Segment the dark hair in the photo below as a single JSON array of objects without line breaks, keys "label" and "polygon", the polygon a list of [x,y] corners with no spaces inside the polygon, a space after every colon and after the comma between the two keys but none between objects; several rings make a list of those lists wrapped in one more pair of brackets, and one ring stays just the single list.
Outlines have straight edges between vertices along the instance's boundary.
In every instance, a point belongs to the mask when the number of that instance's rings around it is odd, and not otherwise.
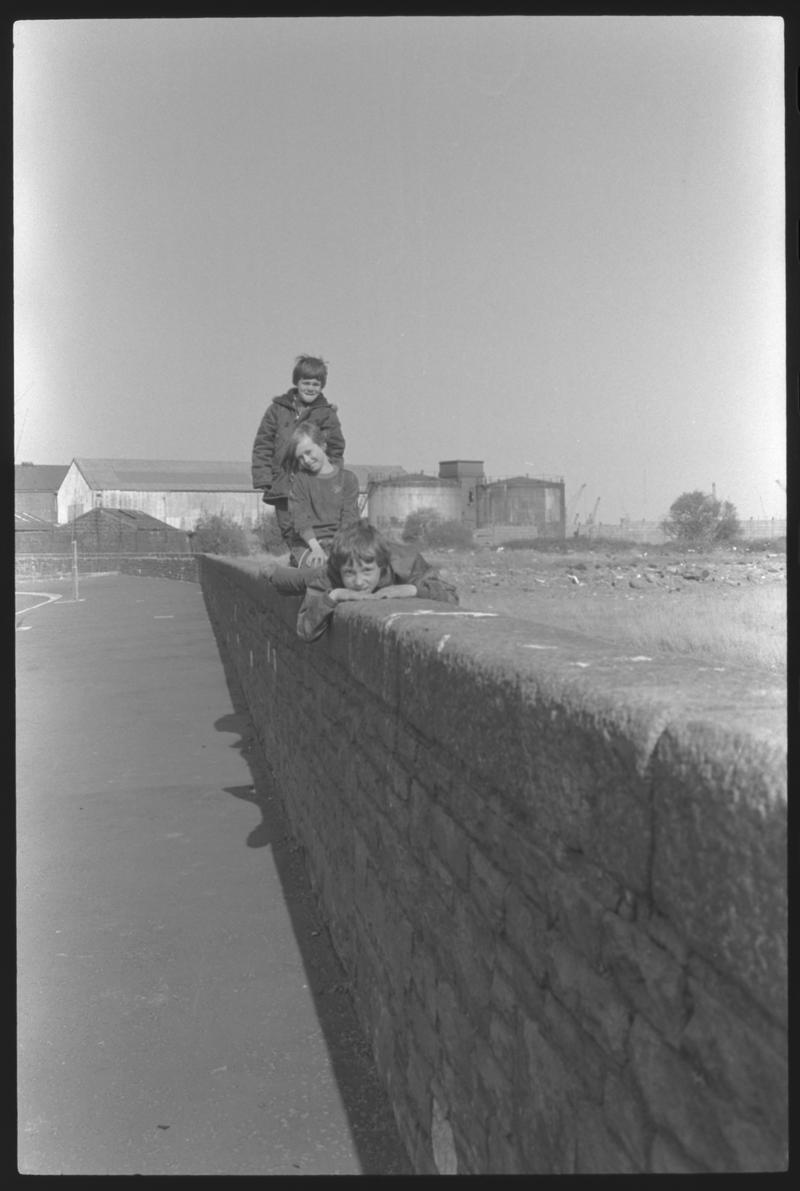
[{"label": "dark hair", "polygon": [[298,471],[297,449],[301,440],[307,436],[325,451],[327,446],[327,437],[320,425],[309,418],[296,426],[288,439],[284,455],[284,460],[289,470],[293,472]]},{"label": "dark hair", "polygon": [[322,358],[305,355],[297,356],[292,375],[292,381],[295,386],[300,379],[318,379],[321,383],[321,388],[324,388],[327,378],[327,365]]},{"label": "dark hair", "polygon": [[375,562],[382,570],[389,565],[391,556],[390,544],[379,530],[363,519],[354,524],[337,532],[332,539],[329,557],[329,566],[335,579],[341,579],[341,568],[354,562],[370,563]]}]

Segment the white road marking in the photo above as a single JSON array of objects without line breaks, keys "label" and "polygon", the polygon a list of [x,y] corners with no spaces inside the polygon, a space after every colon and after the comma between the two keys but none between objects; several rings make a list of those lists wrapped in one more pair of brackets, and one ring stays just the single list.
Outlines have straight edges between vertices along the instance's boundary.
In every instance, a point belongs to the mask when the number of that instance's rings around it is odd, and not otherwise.
[{"label": "white road marking", "polygon": [[24,596],[42,596],[39,602],[14,614],[18,616],[31,611],[37,608],[62,599],[62,594],[50,594],[38,592],[15,591],[15,595]]}]

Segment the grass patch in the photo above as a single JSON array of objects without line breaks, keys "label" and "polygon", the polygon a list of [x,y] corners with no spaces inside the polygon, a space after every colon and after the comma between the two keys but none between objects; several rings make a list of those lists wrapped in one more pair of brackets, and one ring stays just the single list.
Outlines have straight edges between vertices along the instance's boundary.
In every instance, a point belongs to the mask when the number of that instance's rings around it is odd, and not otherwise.
[{"label": "grass patch", "polygon": [[634,652],[680,654],[713,664],[763,668],[779,676],[786,675],[787,623],[786,589],[783,584],[771,584],[762,588],[721,591],[703,586],[691,591],[631,596],[623,601],[582,594],[556,600],[537,600],[530,613],[531,619],[608,641]]},{"label": "grass patch", "polygon": [[545,553],[549,554],[558,553],[562,554],[583,553],[593,554],[610,552],[625,553],[656,548],[630,539],[620,539],[608,537],[586,537],[580,536],[563,539],[533,538],[516,538],[499,543],[494,549],[517,551],[526,550],[541,554]]}]

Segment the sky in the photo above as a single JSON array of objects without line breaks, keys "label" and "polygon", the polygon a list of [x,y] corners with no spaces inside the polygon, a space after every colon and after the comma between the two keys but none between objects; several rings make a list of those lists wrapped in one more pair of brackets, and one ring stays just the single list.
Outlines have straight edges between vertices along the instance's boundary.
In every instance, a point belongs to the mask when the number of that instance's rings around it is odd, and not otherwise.
[{"label": "sky", "polygon": [[249,461],[257,426],[272,397],[289,389],[296,355],[319,354],[329,363],[326,395],[338,408],[347,444],[345,463],[398,465],[436,475],[440,460],[482,460],[487,476],[564,476],[569,509],[605,522],[661,519],[679,494],[698,489],[734,503],[741,518],[785,517],[786,384],[783,20],[765,16],[386,17],[77,19],[20,21],[14,25],[14,461],[66,465],[75,457]]}]

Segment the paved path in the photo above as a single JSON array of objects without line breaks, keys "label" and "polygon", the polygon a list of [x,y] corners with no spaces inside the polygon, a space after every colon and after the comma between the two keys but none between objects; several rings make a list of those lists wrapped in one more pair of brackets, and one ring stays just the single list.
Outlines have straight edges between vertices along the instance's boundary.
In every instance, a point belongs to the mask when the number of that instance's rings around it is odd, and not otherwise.
[{"label": "paved path", "polygon": [[352,1009],[347,983],[330,946],[274,790],[252,746],[252,728],[233,685],[229,686],[198,585],[168,580],[102,575],[83,579],[75,602],[71,582],[46,580],[40,590],[62,596],[16,616],[17,723],[19,1170],[32,1174],[300,1175],[408,1173],[405,1156]]}]

